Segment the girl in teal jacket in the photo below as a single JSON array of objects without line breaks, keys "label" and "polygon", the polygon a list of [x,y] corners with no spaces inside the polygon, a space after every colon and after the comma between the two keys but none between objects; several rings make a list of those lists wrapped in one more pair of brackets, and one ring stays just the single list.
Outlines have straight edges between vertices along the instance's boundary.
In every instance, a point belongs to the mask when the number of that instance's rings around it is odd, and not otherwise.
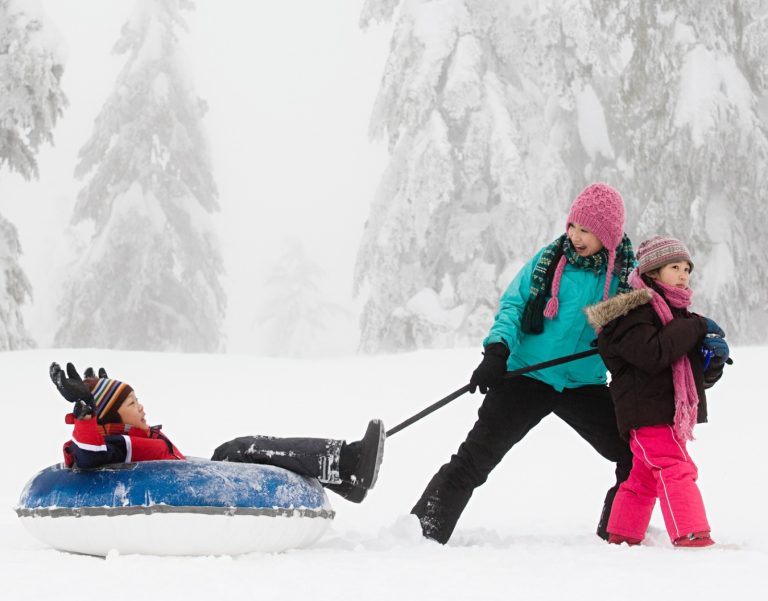
[{"label": "girl in teal jacket", "polygon": [[591,349],[596,334],[586,319],[584,309],[619,292],[629,292],[628,276],[636,264],[631,244],[624,232],[624,204],[618,192],[606,184],[593,184],[585,189],[572,204],[566,224],[566,233],[538,252],[517,275],[502,296],[499,309],[484,345],[484,359],[470,378],[470,392],[480,389],[486,396],[479,410],[477,421],[458,451],[432,478],[412,511],[420,520],[424,536],[446,544],[475,488],[483,483],[508,450],[545,416],[553,412],[570,425],[603,456],[616,464],[616,484],[607,492],[597,534],[607,540],[606,526],[612,502],[619,485],[630,473],[632,457],[628,445],[619,435],[603,362],[598,355],[529,373],[522,377],[505,379],[505,373],[554,358]]}]

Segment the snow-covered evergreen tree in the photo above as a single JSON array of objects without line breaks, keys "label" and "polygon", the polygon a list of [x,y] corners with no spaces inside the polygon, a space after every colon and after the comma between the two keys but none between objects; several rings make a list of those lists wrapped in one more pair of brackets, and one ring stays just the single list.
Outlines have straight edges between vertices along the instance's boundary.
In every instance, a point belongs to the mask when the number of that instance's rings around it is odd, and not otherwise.
[{"label": "snow-covered evergreen tree", "polygon": [[348,312],[337,304],[325,299],[319,284],[323,274],[322,269],[311,259],[303,245],[294,239],[285,242],[282,249],[277,255],[269,276],[260,289],[258,306],[252,331],[254,350],[267,356],[287,356],[296,357],[316,355],[320,349],[334,348],[334,337],[339,338],[346,322],[352,319]]},{"label": "snow-covered evergreen tree", "polygon": [[625,40],[631,57],[621,75],[618,101],[608,119],[613,145],[621,150],[618,184],[628,202],[630,227],[634,225],[638,239],[657,233],[671,233],[688,243],[695,262],[693,286],[696,292],[696,309],[720,321],[732,340],[743,342],[765,341],[768,336],[768,287],[765,283],[764,267],[768,262],[768,250],[760,241],[768,224],[768,122],[765,110],[768,87],[768,1],[748,0],[725,3],[712,0],[671,0],[649,3],[626,0],[593,0],[604,31]]},{"label": "snow-covered evergreen tree", "polygon": [[361,349],[371,351],[466,343],[476,344],[490,325],[496,299],[521,262],[563,228],[566,206],[591,181],[607,181],[622,190],[628,210],[627,229],[636,240],[658,232],[678,236],[689,244],[697,262],[697,309],[722,319],[732,340],[765,340],[768,334],[768,289],[761,275],[768,253],[757,241],[768,222],[768,142],[766,137],[768,56],[768,0],[717,1],[545,0],[510,3],[480,0],[369,0],[363,8],[363,21],[397,18],[390,53],[372,118],[372,134],[387,137],[392,156],[374,201],[358,255],[354,284],[369,295],[361,320]]},{"label": "snow-covered evergreen tree", "polygon": [[55,338],[56,345],[158,350],[215,351],[222,349],[221,328],[226,298],[219,280],[223,266],[210,214],[218,209],[217,194],[201,123],[207,106],[195,94],[178,48],[178,31],[185,28],[183,10],[193,8],[187,0],[144,0],[137,2],[133,16],[124,26],[114,52],[128,56],[109,99],[96,119],[91,137],[81,150],[75,175],[90,178],[79,194],[72,222],[92,221],[94,231],[88,249],[72,269],[60,308],[61,322]]},{"label": "snow-covered evergreen tree", "polygon": [[[594,116],[595,96],[592,79],[611,77],[614,62],[601,37],[590,35],[591,10],[588,2],[571,2],[564,6],[550,2],[505,3],[488,0],[413,0],[401,3],[388,60],[372,118],[372,135],[387,135],[392,158],[376,194],[358,255],[354,284],[359,292],[367,283],[368,298],[361,320],[361,350],[371,351],[470,343],[477,344],[490,326],[500,294],[522,262],[565,227],[559,223],[571,200],[592,173],[603,173],[606,161],[614,157],[601,115]],[[395,2],[370,0],[364,8],[363,19],[385,19],[393,13]],[[588,112],[592,121],[580,130],[578,112]]]},{"label": "snow-covered evergreen tree", "polygon": [[[64,65],[56,53],[51,32],[47,31],[38,7],[18,0],[0,0],[0,166],[16,172],[28,180],[39,176],[35,156],[41,144],[52,141],[52,130],[66,105],[66,98],[59,85]],[[21,248],[16,227],[0,214],[0,350],[25,348],[33,345],[23,323],[21,307],[32,294],[31,286],[19,263]]]}]

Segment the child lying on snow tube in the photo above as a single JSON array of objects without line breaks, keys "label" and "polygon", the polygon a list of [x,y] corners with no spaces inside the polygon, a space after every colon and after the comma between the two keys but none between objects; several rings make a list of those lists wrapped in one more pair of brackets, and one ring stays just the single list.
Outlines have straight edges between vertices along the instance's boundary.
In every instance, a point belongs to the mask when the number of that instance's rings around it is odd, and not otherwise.
[{"label": "child lying on snow tube", "polygon": [[[161,431],[161,426],[150,427],[145,420],[144,408],[129,384],[109,378],[105,370],[100,367],[97,378],[92,368],[86,369],[84,381],[71,362],[67,364],[66,375],[57,363],[52,363],[49,369],[51,379],[63,397],[74,404],[73,412],[66,416],[67,423],[74,424],[72,438],[64,444],[64,459],[67,466],[88,469],[108,464],[158,460],[185,460],[184,456]],[[317,478],[322,486],[335,492],[351,502],[360,503],[375,484],[382,459],[385,434],[381,420],[371,420],[362,440],[349,443],[343,440],[311,438],[279,438],[263,436],[249,436],[234,439],[219,446],[214,452],[211,460],[274,465],[305,476]]]}]

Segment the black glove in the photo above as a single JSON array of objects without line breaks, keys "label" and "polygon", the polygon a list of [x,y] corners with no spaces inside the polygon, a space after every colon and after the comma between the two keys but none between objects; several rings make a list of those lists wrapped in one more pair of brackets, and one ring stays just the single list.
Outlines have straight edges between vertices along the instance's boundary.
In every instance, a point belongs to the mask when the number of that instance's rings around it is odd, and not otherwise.
[{"label": "black glove", "polygon": [[504,376],[507,370],[507,359],[510,353],[508,347],[503,343],[493,343],[485,347],[484,357],[482,361],[472,374],[469,385],[470,385],[469,392],[474,393],[479,386],[481,394],[486,394],[488,390],[497,386],[503,382]]},{"label": "black glove", "polygon": [[93,416],[95,410],[93,405],[93,401],[89,402],[84,400],[78,399],[74,404],[73,410],[72,412],[75,418],[79,420],[88,418]]},{"label": "black glove", "polygon": [[92,367],[88,367],[84,372],[85,378],[97,378],[104,379],[108,378],[106,370],[101,366],[98,371],[98,376],[96,376]]},{"label": "black glove", "polygon": [[95,411],[95,404],[94,399],[90,391],[83,381],[72,363],[67,363],[67,370],[66,377],[60,366],[54,362],[49,368],[49,374],[52,381],[61,395],[69,402],[75,403],[74,413],[76,418],[78,417],[77,413],[79,412],[85,416],[85,409],[80,405],[85,405],[89,410],[92,416]]},{"label": "black glove", "polygon": [[724,369],[724,364],[718,365],[710,365],[708,369],[704,372],[703,379],[703,386],[705,390],[709,389],[717,383],[722,376]]}]

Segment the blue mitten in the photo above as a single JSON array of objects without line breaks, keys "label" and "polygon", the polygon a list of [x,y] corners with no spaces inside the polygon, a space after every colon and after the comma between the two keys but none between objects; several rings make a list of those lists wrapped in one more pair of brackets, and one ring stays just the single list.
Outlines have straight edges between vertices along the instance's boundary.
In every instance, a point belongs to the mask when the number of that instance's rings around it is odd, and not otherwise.
[{"label": "blue mitten", "polygon": [[708,334],[704,339],[702,344],[701,351],[704,361],[704,371],[710,366],[722,365],[728,361],[729,357],[729,347],[726,341],[720,336],[712,334]]},{"label": "blue mitten", "polygon": [[705,317],[707,325],[707,335],[714,335],[723,338],[726,336],[725,333],[719,325],[715,321],[710,318]]}]

